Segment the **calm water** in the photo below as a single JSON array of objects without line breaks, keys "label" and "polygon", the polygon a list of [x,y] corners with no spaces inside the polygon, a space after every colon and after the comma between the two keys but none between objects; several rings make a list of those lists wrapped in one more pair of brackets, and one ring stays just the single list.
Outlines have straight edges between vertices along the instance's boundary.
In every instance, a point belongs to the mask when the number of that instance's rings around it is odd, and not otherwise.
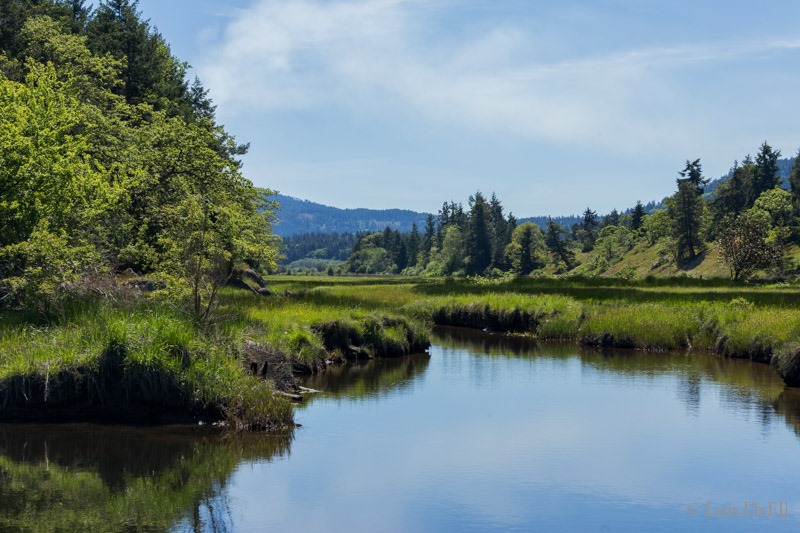
[{"label": "calm water", "polygon": [[304,425],[291,436],[275,437],[222,435],[202,429],[127,429],[80,426],[54,427],[0,426],[0,529],[112,530],[143,525],[159,530],[248,531],[693,531],[800,531],[800,391],[786,391],[769,367],[699,355],[583,351],[574,346],[544,345],[444,329],[427,355],[341,367],[309,380],[307,385],[324,391],[297,410],[296,420]]}]

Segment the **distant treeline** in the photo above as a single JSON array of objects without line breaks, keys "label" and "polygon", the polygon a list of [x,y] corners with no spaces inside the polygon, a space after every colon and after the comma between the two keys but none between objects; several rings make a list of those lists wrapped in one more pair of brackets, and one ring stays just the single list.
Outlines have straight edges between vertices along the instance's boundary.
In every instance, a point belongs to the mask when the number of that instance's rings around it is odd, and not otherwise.
[{"label": "distant treeline", "polygon": [[[413,223],[410,233],[387,227],[381,232],[358,234],[350,256],[339,271],[343,273],[430,275],[481,275],[513,272],[518,274],[570,272],[591,275],[601,274],[638,244],[656,248],[660,263],[669,262],[678,266],[690,264],[713,245],[717,245],[732,277],[738,279],[766,269],[781,277],[791,266],[784,261],[788,247],[800,240],[800,159],[794,157],[790,168],[780,157],[780,153],[764,142],[755,158],[747,156],[740,162],[735,162],[728,178],[718,182],[711,193],[707,192],[709,180],[703,176],[700,160],[687,161],[676,180],[677,191],[661,203],[637,204],[621,213],[615,210],[602,217],[588,207],[580,217],[562,217],[563,224],[549,217],[542,227],[529,221],[520,223],[511,215],[505,215],[501,201],[494,195],[487,199],[480,191],[470,197],[467,207],[453,202],[445,203],[436,216],[429,214],[422,228]],[[788,190],[780,186],[788,182]]]}]

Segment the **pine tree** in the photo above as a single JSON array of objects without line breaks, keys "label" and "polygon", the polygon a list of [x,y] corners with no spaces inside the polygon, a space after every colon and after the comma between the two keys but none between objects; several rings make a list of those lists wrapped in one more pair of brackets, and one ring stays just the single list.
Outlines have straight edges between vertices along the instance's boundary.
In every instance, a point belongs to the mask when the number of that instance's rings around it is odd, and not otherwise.
[{"label": "pine tree", "polygon": [[574,264],[574,255],[568,248],[562,236],[567,232],[561,226],[552,220],[552,218],[548,218],[547,229],[545,240],[545,244],[550,250],[556,263],[562,263],[563,269],[570,270]]},{"label": "pine tree", "polygon": [[407,247],[408,253],[408,266],[415,266],[418,264],[421,239],[419,233],[416,223],[413,223],[411,232],[408,238],[408,243]]},{"label": "pine tree", "polygon": [[727,217],[735,217],[742,213],[750,206],[749,199],[752,195],[752,188],[754,169],[753,163],[746,163],[741,166],[736,161],[730,172],[730,178],[717,186],[713,193],[713,198],[712,202],[714,231],[717,232],[723,220]]},{"label": "pine tree", "polygon": [[635,231],[641,228],[644,218],[646,214],[645,209],[641,201],[637,201],[637,202],[631,214],[630,221],[630,230]]},{"label": "pine tree", "polygon": [[436,225],[435,218],[432,214],[428,214],[427,218],[421,246],[422,258],[422,266],[427,266],[430,261],[432,248],[435,240],[436,240]]},{"label": "pine tree", "polygon": [[676,255],[679,261],[684,260],[690,260],[696,257],[698,249],[701,244],[700,229],[702,214],[703,201],[701,196],[697,194],[697,188],[695,183],[688,179],[677,179],[678,190],[669,204],[668,211],[673,224],[672,232],[677,246]]},{"label": "pine tree", "polygon": [[789,182],[792,199],[794,223],[793,231],[796,241],[800,236],[800,232],[797,223],[800,222],[800,199],[800,149],[799,149],[789,175]]},{"label": "pine tree", "polygon": [[699,158],[691,162],[687,159],[685,169],[679,172],[682,178],[694,186],[697,194],[702,195],[704,191],[704,187],[708,184],[709,180],[703,177],[702,173],[702,169]]},{"label": "pine tree", "polygon": [[755,202],[762,193],[780,185],[780,179],[778,175],[778,166],[777,162],[781,154],[780,150],[774,151],[765,141],[761,146],[755,161],[755,171],[752,190],[751,205]]},{"label": "pine tree", "polygon": [[467,265],[467,274],[483,274],[491,264],[492,260],[492,253],[491,238],[489,232],[489,226],[487,222],[488,216],[488,206],[484,197],[479,191],[475,195],[470,197],[469,228],[467,235],[466,247]]},{"label": "pine tree", "polygon": [[603,227],[610,226],[620,226],[620,214],[616,209],[612,209],[612,211],[603,218],[602,225]]}]

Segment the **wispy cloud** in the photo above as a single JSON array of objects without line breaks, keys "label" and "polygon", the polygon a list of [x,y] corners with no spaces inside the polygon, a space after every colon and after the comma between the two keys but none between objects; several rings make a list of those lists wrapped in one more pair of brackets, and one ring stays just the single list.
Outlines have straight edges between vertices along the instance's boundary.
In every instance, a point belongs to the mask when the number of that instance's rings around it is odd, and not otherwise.
[{"label": "wispy cloud", "polygon": [[[549,142],[589,144],[619,151],[650,145],[662,147],[677,140],[685,129],[686,114],[694,111],[695,87],[681,81],[677,73],[764,54],[800,48],[800,40],[777,40],[769,42],[717,43],[629,50],[590,57],[571,57],[549,62],[537,61],[537,48],[547,45],[511,20],[458,37],[446,31],[447,4],[407,0],[292,1],[260,0],[248,9],[241,10],[226,28],[220,44],[197,67],[205,83],[213,89],[213,96],[227,114],[279,111],[335,106],[378,112],[390,104],[425,118],[485,132],[512,134]],[[710,135],[710,125],[697,124],[696,135]]]}]

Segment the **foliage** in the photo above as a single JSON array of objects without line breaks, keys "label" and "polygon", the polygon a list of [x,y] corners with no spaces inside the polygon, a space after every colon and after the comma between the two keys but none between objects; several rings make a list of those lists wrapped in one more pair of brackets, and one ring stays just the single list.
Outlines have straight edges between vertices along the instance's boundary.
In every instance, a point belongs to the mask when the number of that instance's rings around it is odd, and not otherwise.
[{"label": "foliage", "polygon": [[675,254],[678,261],[693,260],[702,246],[700,234],[703,211],[703,201],[696,184],[691,178],[677,179],[678,191],[670,200],[668,204],[668,212],[672,222],[672,236],[675,240],[676,249]]},{"label": "foliage", "polygon": [[172,56],[164,40],[138,14],[136,1],[108,0],[91,13],[80,3],[41,1],[12,8],[4,1],[3,11],[20,30],[15,36],[0,35],[6,57],[0,81],[0,218],[3,230],[0,240],[0,305],[36,308],[49,315],[55,302],[66,297],[80,281],[100,273],[126,270],[170,275],[177,281],[176,292],[186,289],[194,316],[203,319],[209,315],[219,288],[229,279],[234,268],[243,263],[266,270],[276,267],[278,242],[271,234],[273,204],[263,199],[272,192],[257,189],[241,175],[238,157],[247,150],[214,122],[213,107],[197,80],[190,89],[184,78],[185,65]]},{"label": "foliage", "polygon": [[544,236],[541,230],[535,225],[529,222],[525,222],[513,230],[511,242],[506,248],[506,256],[516,274],[523,275],[528,275],[534,270],[541,268],[546,264],[547,256],[546,258],[547,249],[544,242]]},{"label": "foliage", "polygon": [[720,231],[719,242],[722,258],[729,267],[732,279],[737,280],[747,278],[757,270],[776,265],[777,251],[766,242],[767,234],[765,225],[754,216],[749,214],[745,214],[738,217],[726,219]]}]

